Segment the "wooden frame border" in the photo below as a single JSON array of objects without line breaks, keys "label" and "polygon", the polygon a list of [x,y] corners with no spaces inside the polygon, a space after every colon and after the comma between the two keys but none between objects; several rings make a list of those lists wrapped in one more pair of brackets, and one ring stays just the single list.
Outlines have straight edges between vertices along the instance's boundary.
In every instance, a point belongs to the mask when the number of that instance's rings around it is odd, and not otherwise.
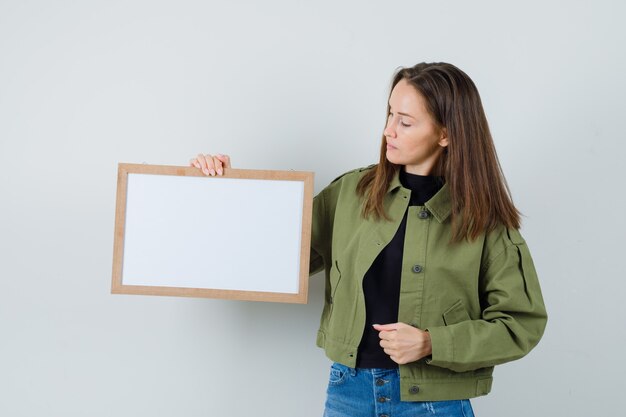
[{"label": "wooden frame border", "polygon": [[304,194],[301,239],[299,290],[297,294],[287,293],[232,290],[154,286],[124,285],[122,276],[123,264],[126,211],[128,174],[132,173],[143,174],[206,177],[198,168],[190,167],[119,163],[118,170],[112,279],[111,294],[155,295],[229,299],[240,300],[294,303],[307,304],[310,251],[313,189],[314,172],[265,170],[224,169],[224,176],[207,177],[208,180],[212,179],[217,180],[221,178],[269,180],[287,180],[304,182]]}]

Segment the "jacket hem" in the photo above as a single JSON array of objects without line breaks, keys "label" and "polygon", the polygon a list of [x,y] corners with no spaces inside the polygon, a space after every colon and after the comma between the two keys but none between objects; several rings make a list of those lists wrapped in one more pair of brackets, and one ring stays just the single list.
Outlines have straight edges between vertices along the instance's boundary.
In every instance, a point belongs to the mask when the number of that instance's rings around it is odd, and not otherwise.
[{"label": "jacket hem", "polygon": [[401,377],[400,384],[400,393],[401,401],[443,401],[468,399],[486,395],[491,391],[493,377],[484,377],[466,378],[441,381],[425,380],[417,380]]},{"label": "jacket hem", "polygon": [[[476,375],[460,374],[455,376],[454,372],[440,368],[445,375],[429,377],[423,377],[415,378],[411,371],[417,368],[432,367],[424,363],[417,362],[399,366],[400,378],[400,396],[402,401],[440,401],[466,399],[487,395],[491,390],[493,378],[490,374]],[[328,338],[323,330],[318,330],[316,345],[325,351],[326,356],[331,360],[352,368],[356,368],[356,359],[358,346]]]}]

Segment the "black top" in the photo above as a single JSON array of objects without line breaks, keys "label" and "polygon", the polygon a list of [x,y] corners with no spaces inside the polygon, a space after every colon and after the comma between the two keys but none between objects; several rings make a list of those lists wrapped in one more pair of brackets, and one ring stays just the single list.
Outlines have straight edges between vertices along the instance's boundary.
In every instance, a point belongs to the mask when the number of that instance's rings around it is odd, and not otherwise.
[{"label": "black top", "polygon": [[[364,332],[358,350],[356,366],[360,368],[394,368],[398,366],[382,349],[377,331],[373,329],[372,324],[388,324],[398,322],[399,299],[403,250],[407,216],[407,209],[395,235],[386,247],[380,253],[364,276],[363,283],[363,288],[366,307],[366,322]],[[444,182],[441,177],[409,174],[402,170],[399,177],[400,181],[405,188],[411,190],[410,206],[422,205],[436,194],[441,188]]]}]

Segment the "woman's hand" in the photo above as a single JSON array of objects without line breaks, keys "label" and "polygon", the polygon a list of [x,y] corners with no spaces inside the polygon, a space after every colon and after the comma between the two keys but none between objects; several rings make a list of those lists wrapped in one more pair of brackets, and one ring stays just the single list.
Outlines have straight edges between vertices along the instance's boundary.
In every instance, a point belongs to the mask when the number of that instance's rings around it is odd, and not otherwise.
[{"label": "woman's hand", "polygon": [[201,169],[204,174],[213,176],[218,175],[222,176],[225,168],[231,168],[230,156],[226,155],[220,154],[213,155],[200,153],[197,157],[190,160],[190,165],[195,167]]},{"label": "woman's hand", "polygon": [[380,344],[386,354],[388,354],[393,361],[399,364],[404,364],[416,361],[432,354],[432,348],[430,336],[428,332],[422,330],[404,323],[384,324],[386,325],[373,324],[375,330],[379,331]]}]

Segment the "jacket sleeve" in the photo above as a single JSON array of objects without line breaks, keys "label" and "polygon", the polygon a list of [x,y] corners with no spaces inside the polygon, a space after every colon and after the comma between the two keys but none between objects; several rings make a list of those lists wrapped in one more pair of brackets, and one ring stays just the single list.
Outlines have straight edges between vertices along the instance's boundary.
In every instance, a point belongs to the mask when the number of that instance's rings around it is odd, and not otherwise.
[{"label": "jacket sleeve", "polygon": [[476,320],[466,320],[455,324],[428,328],[432,343],[432,357],[427,360],[429,364],[461,372],[492,366],[521,358],[536,346],[543,334],[547,321],[547,315],[537,276],[533,262],[526,244],[517,230],[509,229],[506,233],[508,237],[508,243],[503,250],[493,256],[482,266],[479,284],[482,310],[481,318]]},{"label": "jacket sleeve", "polygon": [[[336,178],[313,199],[312,218],[311,243],[309,275],[312,275],[324,269],[326,264],[330,264],[332,249],[334,218],[337,207],[339,195],[344,185],[342,179],[346,178],[350,174],[354,174],[362,172],[375,166],[371,165],[365,168],[358,168],[344,173]],[[354,189],[349,187],[349,191],[353,193]]]},{"label": "jacket sleeve", "polygon": [[326,247],[328,237],[327,226],[327,219],[325,207],[325,200],[324,191],[323,191],[313,198],[311,237],[310,263],[309,268],[309,275],[312,275],[324,269],[324,257],[327,252]]}]

